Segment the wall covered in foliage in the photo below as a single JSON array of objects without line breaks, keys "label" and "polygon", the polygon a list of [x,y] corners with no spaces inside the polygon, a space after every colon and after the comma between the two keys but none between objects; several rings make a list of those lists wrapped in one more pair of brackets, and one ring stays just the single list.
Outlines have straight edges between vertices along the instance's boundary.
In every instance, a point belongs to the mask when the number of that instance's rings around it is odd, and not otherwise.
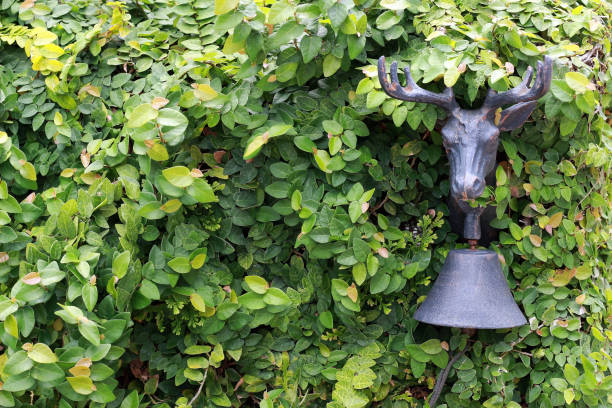
[{"label": "wall covered in foliage", "polygon": [[[451,371],[439,402],[449,407],[610,407],[612,403],[612,291],[610,287],[611,137],[610,4],[603,0],[562,1],[526,0],[316,0],[138,0],[101,2],[90,0],[1,0],[0,13],[0,406],[9,407],[330,407],[425,407],[438,374],[453,354],[466,350]],[[462,107],[479,106],[488,87],[501,91],[516,85],[528,66],[534,66],[546,54],[555,58],[552,87],[523,128],[501,136],[495,184],[479,200],[496,204],[499,239],[491,245],[530,324],[510,330],[468,332],[419,324],[411,317],[428,292],[450,248],[465,246],[447,224],[448,167],[439,132],[446,115],[440,108],[390,99],[381,90],[374,65],[380,54],[411,67],[416,81],[435,92],[452,85]]]}]

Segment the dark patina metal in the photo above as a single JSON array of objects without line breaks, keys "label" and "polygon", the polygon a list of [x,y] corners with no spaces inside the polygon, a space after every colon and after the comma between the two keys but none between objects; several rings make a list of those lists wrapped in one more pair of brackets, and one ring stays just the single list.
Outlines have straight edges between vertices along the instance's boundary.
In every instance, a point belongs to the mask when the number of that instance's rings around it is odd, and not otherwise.
[{"label": "dark patina metal", "polygon": [[[443,108],[450,114],[441,131],[450,167],[450,179],[451,193],[449,204],[451,228],[470,243],[470,249],[453,250],[449,252],[444,265],[429,294],[414,316],[417,321],[443,326],[482,329],[508,328],[527,324],[526,319],[515,302],[501,268],[497,254],[493,251],[475,249],[479,241],[486,245],[496,237],[496,231],[488,225],[495,216],[495,208],[471,205],[483,192],[487,184],[494,184],[495,178],[496,156],[500,132],[516,129],[524,123],[536,107],[537,100],[547,92],[550,86],[552,73],[552,60],[548,57],[538,64],[536,79],[533,86],[529,87],[533,76],[533,70],[530,66],[521,85],[500,94],[490,89],[481,108],[469,110],[460,108],[455,99],[452,88],[448,88],[442,93],[434,93],[421,88],[412,79],[409,68],[404,69],[407,86],[401,86],[397,73],[397,62],[392,63],[390,72],[391,82],[388,81],[384,56],[378,60],[378,75],[382,87],[388,95],[401,100],[434,104]],[[504,110],[499,108],[513,104]]]},{"label": "dark patina metal", "polygon": [[493,329],[519,326],[527,323],[526,319],[515,302],[501,268],[496,251],[460,249],[450,251],[442,269],[427,297],[413,317],[419,321],[431,324],[442,326],[483,329]]},{"label": "dark patina metal", "polygon": [[[494,182],[494,172],[496,165],[496,156],[500,131],[512,130],[521,126],[536,107],[537,100],[547,92],[550,86],[552,73],[552,59],[546,56],[543,62],[538,62],[537,74],[533,87],[528,87],[533,77],[533,70],[530,66],[521,85],[500,94],[490,89],[481,108],[477,109],[462,109],[456,102],[452,88],[448,88],[442,93],[435,93],[419,87],[413,80],[408,67],[404,69],[406,87],[400,84],[397,73],[397,62],[392,62],[390,72],[391,82],[388,81],[384,57],[380,57],[378,64],[378,76],[383,89],[389,96],[400,100],[435,104],[446,110],[450,116],[441,131],[450,167],[451,195],[449,205],[451,216],[451,227],[466,240],[475,239],[485,244],[495,237],[495,231],[487,224],[495,215],[494,209],[470,206],[470,202],[480,196],[488,183]],[[510,104],[514,105],[498,113],[499,108]],[[481,216],[484,221],[481,226]]]}]

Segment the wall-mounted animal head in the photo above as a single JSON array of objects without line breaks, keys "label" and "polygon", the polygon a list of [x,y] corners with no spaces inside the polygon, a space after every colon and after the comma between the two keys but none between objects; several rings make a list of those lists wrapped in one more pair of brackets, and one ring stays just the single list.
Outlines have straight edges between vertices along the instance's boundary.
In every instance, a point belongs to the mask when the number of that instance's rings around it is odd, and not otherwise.
[{"label": "wall-mounted animal head", "polygon": [[[532,79],[533,70],[530,66],[521,85],[500,94],[490,89],[481,108],[469,110],[460,108],[455,100],[452,88],[448,88],[440,94],[421,89],[412,79],[409,68],[405,68],[406,86],[401,86],[397,74],[397,61],[391,64],[391,83],[388,82],[385,67],[385,57],[380,57],[378,64],[378,76],[383,89],[389,96],[400,100],[435,104],[445,109],[450,117],[442,129],[443,142],[447,152],[451,168],[451,194],[460,199],[474,199],[481,195],[485,187],[484,177],[493,169],[500,131],[512,130],[521,126],[536,107],[537,100],[547,92],[550,86],[553,60],[545,56],[544,63],[538,62],[536,81],[532,87],[528,87]],[[497,118],[495,114],[498,108],[510,104],[514,105],[502,111]]]},{"label": "wall-mounted animal head", "polygon": [[[482,106],[477,109],[462,109],[456,102],[452,88],[448,88],[442,93],[430,92],[418,86],[412,78],[408,66],[404,70],[407,86],[400,85],[397,73],[397,61],[391,64],[391,82],[388,82],[384,56],[379,58],[378,65],[378,77],[384,91],[390,96],[400,100],[435,104],[449,112],[449,118],[441,131],[450,166],[451,197],[460,203],[480,197],[486,185],[485,177],[494,169],[500,131],[512,130],[521,126],[536,107],[536,101],[546,93],[550,87],[552,72],[552,58],[545,56],[543,62],[539,61],[534,85],[529,88],[533,75],[532,66],[527,69],[525,78],[520,85],[510,90],[500,93],[490,89]],[[465,238],[478,239],[475,233],[466,234]],[[498,109],[507,105],[513,105],[498,113]],[[471,229],[479,228],[476,220]],[[469,216],[478,218],[479,214],[471,213]]]}]

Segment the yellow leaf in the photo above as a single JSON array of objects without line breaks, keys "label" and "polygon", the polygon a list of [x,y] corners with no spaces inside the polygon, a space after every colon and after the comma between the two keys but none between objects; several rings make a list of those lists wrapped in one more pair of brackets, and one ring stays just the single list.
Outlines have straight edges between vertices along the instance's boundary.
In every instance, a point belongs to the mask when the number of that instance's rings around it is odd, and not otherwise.
[{"label": "yellow leaf", "polygon": [[31,57],[32,65],[32,69],[35,71],[39,71],[42,69],[40,68],[43,61],[43,57],[39,55],[37,56],[33,56]]},{"label": "yellow leaf", "polygon": [[356,303],[358,299],[358,292],[354,283],[352,285],[347,288],[347,295],[351,300],[354,303]]},{"label": "yellow leaf", "polygon": [[560,224],[563,218],[563,212],[558,212],[551,216],[547,224],[553,228],[557,228]]},{"label": "yellow leaf", "polygon": [[14,338],[18,338],[19,334],[18,328],[18,324],[16,318],[12,315],[8,315],[10,316],[7,316],[4,322],[4,330]]},{"label": "yellow leaf", "polygon": [[29,180],[36,181],[37,177],[36,176],[36,171],[33,165],[29,162],[24,162],[19,170],[21,176]]},{"label": "yellow leaf", "polygon": [[172,199],[165,203],[160,207],[161,210],[167,213],[173,213],[177,211],[181,208],[182,204],[179,199]]},{"label": "yellow leaf", "polygon": [[542,242],[542,240],[540,236],[534,234],[530,234],[529,237],[530,240],[532,244],[536,247],[540,247]]},{"label": "yellow leaf", "polygon": [[147,152],[150,158],[156,161],[163,161],[168,160],[169,156],[169,155],[166,148],[161,144],[157,143],[153,143],[149,150]]},{"label": "yellow leaf", "polygon": [[192,86],[195,90],[194,92],[195,96],[204,101],[209,101],[215,98],[218,94],[210,85],[206,84],[193,84]]},{"label": "yellow leaf", "polygon": [[59,80],[57,76],[58,75],[53,74],[55,75],[50,75],[45,78],[45,83],[48,88],[52,91],[56,91],[57,87],[59,84]]},{"label": "yellow leaf", "polygon": [[69,372],[74,376],[82,376],[89,377],[90,375],[90,368],[85,366],[75,366],[71,368],[70,367]]},{"label": "yellow leaf", "polygon": [[244,41],[240,42],[236,42],[235,43],[233,34],[228,36],[225,42],[223,49],[223,53],[226,54],[232,54],[240,52],[244,49],[244,45],[245,43]]},{"label": "yellow leaf", "polygon": [[84,376],[76,376],[74,377],[67,377],[66,379],[76,393],[84,395],[88,395],[97,389],[96,388],[92,381],[90,377]]},{"label": "yellow leaf", "polygon": [[206,317],[211,317],[215,315],[216,309],[213,307],[211,307],[205,306],[205,310],[204,315]]},{"label": "yellow leaf", "polygon": [[215,15],[221,15],[233,10],[238,6],[239,0],[215,0],[215,7],[214,11]]},{"label": "yellow leaf", "polygon": [[169,100],[163,97],[156,97],[152,100],[151,104],[153,108],[157,110],[165,106],[169,101]]},{"label": "yellow leaf", "polygon": [[46,44],[38,48],[38,49],[40,53],[43,57],[48,58],[54,59],[59,57],[65,53],[64,49],[55,44],[51,43],[50,44]]},{"label": "yellow leaf", "polygon": [[491,60],[496,63],[499,67],[503,67],[504,65],[498,58],[492,57]]},{"label": "yellow leaf", "polygon": [[56,111],[54,115],[54,124],[57,126],[61,126],[63,123],[63,119],[62,114],[58,111]]},{"label": "yellow leaf", "polygon": [[195,293],[194,293],[190,295],[190,301],[193,307],[197,310],[201,312],[206,312],[206,306],[203,299],[202,298],[199,294]]},{"label": "yellow leaf", "polygon": [[207,252],[203,251],[197,255],[190,261],[192,268],[197,269],[201,268],[206,260],[207,254]]},{"label": "yellow leaf", "polygon": [[45,71],[58,72],[62,70],[64,66],[65,65],[61,62],[56,60],[50,59],[46,59],[42,60],[39,66],[40,67],[39,71]]},{"label": "yellow leaf", "polygon": [[580,47],[578,45],[571,43],[573,44],[566,44],[561,47],[568,51],[575,52],[580,51]]},{"label": "yellow leaf", "polygon": [[28,357],[32,360],[38,363],[45,364],[56,363],[58,359],[54,352],[47,345],[43,343],[38,343],[33,345],[32,349],[28,352]]},{"label": "yellow leaf", "polygon": [[193,357],[188,359],[187,362],[188,367],[192,369],[207,368],[208,366],[208,361],[205,357],[199,356],[197,357]]},{"label": "yellow leaf", "polygon": [[60,175],[62,177],[68,178],[73,176],[75,172],[75,169],[73,168],[67,168],[61,171]]},{"label": "yellow leaf", "polygon": [[553,287],[561,287],[567,285],[571,279],[575,276],[576,272],[576,268],[572,269],[560,269],[556,270],[553,274],[549,279]]},{"label": "yellow leaf", "polygon": [[255,157],[263,145],[267,142],[267,138],[264,133],[264,135],[254,137],[248,144],[244,152],[243,157],[246,160]]},{"label": "yellow leaf", "polygon": [[79,359],[75,365],[75,367],[78,366],[91,367],[92,363],[92,362],[91,358],[87,357],[86,357]]},{"label": "yellow leaf", "polygon": [[82,86],[78,93],[79,97],[81,97],[86,93],[92,96],[96,97],[100,97],[100,89],[97,87],[90,84],[89,84]]},{"label": "yellow leaf", "polygon": [[33,45],[39,47],[53,42],[57,39],[57,35],[51,32],[41,28],[41,29],[37,31],[35,38],[33,42]]}]

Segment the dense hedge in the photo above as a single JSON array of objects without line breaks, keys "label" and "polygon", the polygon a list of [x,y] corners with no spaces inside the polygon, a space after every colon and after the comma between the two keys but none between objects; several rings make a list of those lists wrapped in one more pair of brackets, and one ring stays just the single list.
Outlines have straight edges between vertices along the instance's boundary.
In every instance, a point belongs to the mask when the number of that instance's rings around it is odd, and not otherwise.
[{"label": "dense hedge", "polygon": [[[201,406],[320,407],[424,407],[440,371],[457,351],[466,350],[451,371],[440,401],[450,407],[609,407],[612,402],[612,290],[610,286],[611,127],[607,120],[611,103],[610,42],[610,4],[602,0],[573,2],[530,0],[486,1],[364,0],[356,1],[144,0],[116,1],[2,0],[0,7],[0,337],[0,406],[75,407]],[[463,246],[447,223],[448,167],[439,131],[446,114],[435,106],[392,100],[381,91],[374,65],[379,55],[411,65],[416,80],[434,92],[452,85],[462,107],[479,106],[488,87],[502,91],[517,84],[525,70],[545,54],[555,57],[552,87],[524,127],[501,138],[496,184],[480,200],[497,205],[499,240],[489,247],[497,251],[517,301],[528,317],[529,325],[510,330],[468,332],[419,324],[411,317],[433,282],[449,249]]]}]

